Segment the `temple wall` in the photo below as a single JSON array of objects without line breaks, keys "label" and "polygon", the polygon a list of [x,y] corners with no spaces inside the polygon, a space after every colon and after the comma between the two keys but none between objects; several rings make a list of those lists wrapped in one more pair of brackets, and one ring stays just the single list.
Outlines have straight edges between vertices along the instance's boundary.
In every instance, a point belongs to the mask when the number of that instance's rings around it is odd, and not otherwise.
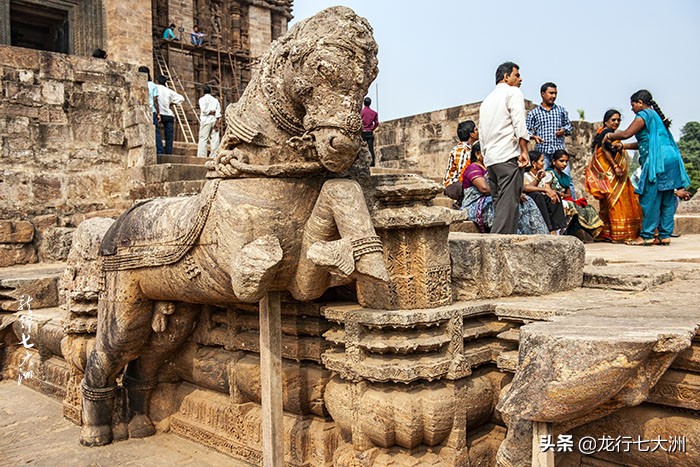
[{"label": "temple wall", "polygon": [[250,55],[252,59],[258,58],[266,52],[272,40],[272,15],[269,9],[254,5],[250,5],[248,9],[249,38],[250,48]]},{"label": "temple wall", "polygon": [[381,121],[375,137],[375,150],[378,160],[378,165],[382,167],[417,170],[427,177],[442,177],[446,166],[450,150],[458,142],[456,131],[458,123],[465,120],[478,120],[479,102],[410,116],[388,121]]},{"label": "temple wall", "polygon": [[105,20],[105,25],[107,33],[107,40],[106,49],[110,60],[133,64],[150,66],[152,60],[151,13],[151,3],[140,0],[104,0]]},{"label": "temple wall", "polygon": [[[0,267],[33,262],[63,260],[67,254],[66,241],[69,248],[71,231],[85,216],[109,210],[122,210],[130,204],[129,191],[143,179],[141,166],[155,163],[153,128],[147,103],[146,78],[132,65],[103,60],[0,45],[0,154],[2,169],[0,181]],[[27,235],[15,235],[19,229]]]}]

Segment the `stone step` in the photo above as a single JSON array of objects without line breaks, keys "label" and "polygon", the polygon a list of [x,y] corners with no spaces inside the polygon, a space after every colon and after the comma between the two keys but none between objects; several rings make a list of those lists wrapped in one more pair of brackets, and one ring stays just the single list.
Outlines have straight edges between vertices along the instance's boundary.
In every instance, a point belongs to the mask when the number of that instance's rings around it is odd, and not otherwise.
[{"label": "stone step", "polygon": [[700,234],[700,214],[687,214],[677,214],[675,217],[675,232],[681,234]]},{"label": "stone step", "polygon": [[432,200],[433,206],[439,206],[444,207],[453,208],[454,202],[455,201],[446,196],[442,195],[439,195]]},{"label": "stone step", "polygon": [[157,155],[157,164],[181,164],[200,165],[204,165],[210,158],[182,155]]},{"label": "stone step", "polygon": [[29,305],[32,310],[55,307],[59,305],[58,282],[65,268],[65,263],[40,263],[36,264],[9,267],[0,269],[0,311],[13,312],[19,310],[20,304],[19,298],[23,295],[32,299]]},{"label": "stone step", "polygon": [[416,169],[402,169],[398,168],[378,167],[370,167],[370,174],[373,175],[399,174],[412,174],[423,175],[423,171]]},{"label": "stone step", "polygon": [[450,232],[478,233],[481,233],[478,228],[477,224],[472,221],[464,221],[462,222],[453,222],[450,226]]},{"label": "stone step", "polygon": [[173,141],[173,150],[175,154],[180,154],[186,156],[192,157],[196,157],[197,151],[197,143],[187,143],[179,141]]},{"label": "stone step", "polygon": [[518,328],[513,328],[498,334],[497,336],[498,338],[506,341],[518,343],[519,342],[520,332]]},{"label": "stone step", "polygon": [[588,265],[584,267],[584,274],[583,287],[592,288],[599,288],[628,291],[639,291],[646,290],[657,285],[673,280],[674,274],[670,268],[664,268],[649,264],[635,264],[632,268],[630,264],[612,264],[605,266],[598,266]]},{"label": "stone step", "polygon": [[700,195],[696,194],[692,199],[687,202],[683,202],[678,205],[677,213],[682,214],[700,214]]},{"label": "stone step", "polygon": [[463,338],[465,342],[470,341],[474,341],[481,338],[497,336],[509,329],[513,328],[514,324],[505,321],[501,321],[490,318],[479,317],[475,319],[465,319],[463,325]]},{"label": "stone step", "polygon": [[146,183],[155,183],[172,182],[188,180],[203,180],[208,170],[203,165],[168,163],[164,163],[156,165],[144,167],[143,171],[144,177]]}]

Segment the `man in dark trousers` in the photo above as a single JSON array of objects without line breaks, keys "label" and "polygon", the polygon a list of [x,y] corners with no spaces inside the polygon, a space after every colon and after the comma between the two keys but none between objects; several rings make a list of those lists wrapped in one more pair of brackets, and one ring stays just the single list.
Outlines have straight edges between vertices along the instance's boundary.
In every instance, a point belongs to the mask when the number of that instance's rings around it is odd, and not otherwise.
[{"label": "man in dark trousers", "polygon": [[371,98],[367,97],[364,100],[364,106],[361,112],[362,122],[362,138],[368,145],[371,156],[371,161],[370,166],[375,166],[374,137],[374,132],[378,126],[378,113],[371,109]]},{"label": "man in dark trousers", "polygon": [[480,105],[480,141],[486,167],[488,171],[489,183],[494,205],[494,218],[491,233],[516,234],[519,216],[519,202],[523,186],[523,170],[528,164],[528,145],[529,137],[526,124],[524,97],[519,88],[522,82],[518,65],[512,62],[505,62],[496,69],[496,87]]}]

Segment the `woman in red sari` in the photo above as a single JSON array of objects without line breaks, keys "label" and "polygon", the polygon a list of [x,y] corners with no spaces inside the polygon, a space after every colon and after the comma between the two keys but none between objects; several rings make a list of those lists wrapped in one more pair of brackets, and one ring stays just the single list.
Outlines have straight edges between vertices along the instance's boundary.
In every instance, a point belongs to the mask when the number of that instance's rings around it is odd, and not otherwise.
[{"label": "woman in red sari", "polygon": [[620,125],[621,113],[615,110],[608,110],[605,114],[603,127],[599,129],[593,143],[594,154],[586,170],[585,185],[586,191],[601,202],[599,214],[604,225],[598,238],[614,242],[623,242],[635,240],[639,235],[641,227],[642,212],[638,199],[628,175],[629,161],[624,145],[620,141],[610,142],[602,142],[605,135],[616,131]]}]

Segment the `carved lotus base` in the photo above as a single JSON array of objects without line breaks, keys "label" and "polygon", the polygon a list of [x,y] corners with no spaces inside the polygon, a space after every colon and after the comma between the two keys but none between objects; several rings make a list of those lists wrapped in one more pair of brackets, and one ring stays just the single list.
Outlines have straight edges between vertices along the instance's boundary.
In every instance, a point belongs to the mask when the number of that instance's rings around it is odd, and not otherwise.
[{"label": "carved lotus base", "polygon": [[[473,430],[485,424],[491,417],[505,375],[490,369],[476,371],[472,376],[455,381],[418,382],[410,384],[351,382],[336,376],[327,384],[325,395],[326,406],[344,440],[359,452],[368,452],[375,448],[394,450],[398,453],[435,452],[451,453],[445,458],[458,459],[466,446],[467,430]],[[341,454],[348,458],[349,454]]]}]

